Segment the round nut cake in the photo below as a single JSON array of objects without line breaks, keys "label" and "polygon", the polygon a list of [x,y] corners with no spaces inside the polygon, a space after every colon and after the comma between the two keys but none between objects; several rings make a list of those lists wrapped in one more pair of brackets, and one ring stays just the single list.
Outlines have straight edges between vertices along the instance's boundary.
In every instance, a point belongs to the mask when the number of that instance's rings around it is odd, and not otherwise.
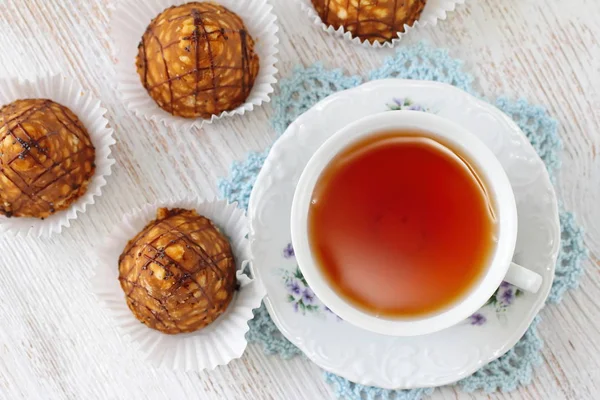
[{"label": "round nut cake", "polygon": [[157,213],[157,219],[148,224],[139,234],[128,243],[119,260],[119,280],[122,288],[125,293],[128,306],[138,320],[152,328],[168,334],[173,334],[196,331],[208,325],[218,318],[227,308],[231,301],[236,287],[236,267],[230,244],[210,220],[190,210],[160,208]]},{"label": "round nut cake", "polygon": [[371,43],[378,42],[387,42],[397,37],[397,33],[405,31],[404,25],[412,26],[419,18],[425,6],[427,0],[310,0],[324,23],[338,29],[341,25],[354,36]]},{"label": "round nut cake", "polygon": [[169,8],[160,13],[150,24],[146,30],[139,45],[136,61],[137,71],[144,87],[160,107],[174,115],[189,118],[207,118],[236,108],[245,102],[250,93],[259,70],[259,57],[254,51],[254,42],[239,16],[222,6],[211,3],[190,2],[186,4]]},{"label": "round nut cake", "polygon": [[45,218],[56,212],[67,208],[76,200],[85,193],[95,171],[95,149],[87,131],[78,118],[66,107],[47,99],[23,99],[6,105],[0,109],[0,214],[10,217],[26,217]]}]

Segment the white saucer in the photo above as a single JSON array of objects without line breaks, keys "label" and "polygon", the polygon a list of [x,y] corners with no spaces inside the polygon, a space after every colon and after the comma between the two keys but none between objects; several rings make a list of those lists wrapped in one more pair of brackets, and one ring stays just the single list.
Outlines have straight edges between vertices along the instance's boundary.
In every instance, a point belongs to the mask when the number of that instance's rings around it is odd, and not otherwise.
[{"label": "white saucer", "polygon": [[[357,383],[391,389],[403,389],[446,385],[469,375],[487,363],[499,357],[516,344],[544,304],[551,287],[560,241],[560,231],[557,200],[544,164],[517,125],[496,108],[452,86],[431,82],[390,79],[370,82],[356,88],[334,94],[316,105],[296,120],[273,146],[257,179],[250,200],[251,235],[254,273],[263,283],[267,292],[265,302],[272,319],[284,335],[320,367]],[[420,108],[457,122],[479,136],[496,155],[507,172],[516,196],[519,216],[519,229],[515,261],[543,275],[543,286],[536,295],[517,292],[509,285],[500,287],[496,297],[477,314],[461,324],[434,334],[419,337],[397,338],[371,333],[342,321],[325,308],[307,287],[297,267],[290,244],[290,211],[295,188],[304,167],[317,148],[331,135],[344,126],[367,115],[397,108]]]}]

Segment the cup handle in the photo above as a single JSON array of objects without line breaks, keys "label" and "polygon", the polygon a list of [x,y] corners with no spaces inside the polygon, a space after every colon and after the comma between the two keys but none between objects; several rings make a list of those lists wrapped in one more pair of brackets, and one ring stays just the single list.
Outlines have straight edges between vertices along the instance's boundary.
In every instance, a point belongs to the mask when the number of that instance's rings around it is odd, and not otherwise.
[{"label": "cup handle", "polygon": [[542,282],[542,277],[538,274],[517,264],[511,262],[508,272],[504,279],[507,282],[525,291],[533,293],[537,293],[541,286]]}]

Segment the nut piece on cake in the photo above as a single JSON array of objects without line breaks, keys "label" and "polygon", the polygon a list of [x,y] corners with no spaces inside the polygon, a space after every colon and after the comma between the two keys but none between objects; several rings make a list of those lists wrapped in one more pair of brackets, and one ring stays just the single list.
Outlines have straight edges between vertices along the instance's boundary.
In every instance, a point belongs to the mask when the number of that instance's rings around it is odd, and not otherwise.
[{"label": "nut piece on cake", "polygon": [[56,212],[67,208],[85,193],[95,171],[95,149],[86,129],[77,117],[66,107],[47,99],[25,99],[16,101],[0,108],[0,214],[10,217],[24,217],[45,218]]},{"label": "nut piece on cake", "polygon": [[210,220],[191,210],[160,208],[157,213],[157,219],[148,224],[139,234],[128,243],[119,259],[119,278],[128,306],[138,320],[152,328],[168,334],[192,332],[205,327],[213,322],[226,310],[232,299],[236,286],[236,267],[230,244]]},{"label": "nut piece on cake", "polygon": [[178,6],[174,6],[165,10],[152,20],[145,32],[139,45],[136,61],[137,71],[144,87],[160,107],[173,115],[189,118],[209,118],[222,112],[233,110],[245,102],[251,91],[259,71],[259,57],[254,51],[254,42],[239,16],[219,4],[192,2]]},{"label": "nut piece on cake", "polygon": [[427,0],[311,0],[313,5],[324,24],[333,26],[336,30],[343,25],[345,30],[351,32],[352,37],[358,37],[371,43],[377,42],[384,43],[396,38],[398,32],[404,32],[404,25],[412,26],[419,18],[425,6]]}]

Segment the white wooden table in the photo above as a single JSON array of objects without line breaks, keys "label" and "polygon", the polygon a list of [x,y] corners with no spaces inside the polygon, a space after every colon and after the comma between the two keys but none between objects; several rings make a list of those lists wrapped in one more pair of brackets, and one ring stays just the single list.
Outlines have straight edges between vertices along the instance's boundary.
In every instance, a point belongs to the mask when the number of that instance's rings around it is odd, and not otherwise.
[{"label": "white wooden table", "polygon": [[[103,101],[119,142],[112,152],[117,162],[101,200],[61,235],[48,240],[0,238],[0,399],[333,399],[318,367],[300,358],[287,361],[264,355],[258,346],[250,346],[243,358],[209,373],[185,373],[153,370],[123,343],[88,291],[95,246],[128,209],[161,196],[193,190],[204,196],[216,195],[216,180],[227,174],[228,166],[251,150],[262,150],[276,137],[268,121],[272,113],[270,104],[242,117],[229,119],[178,139],[178,133],[136,118],[118,100],[108,31],[112,0],[0,0],[0,75],[30,77],[45,71],[59,71],[74,78]],[[536,370],[533,384],[510,394],[493,394],[489,398],[562,399],[596,399],[600,393],[600,111],[600,4],[595,0],[471,0],[436,28],[420,30],[405,41],[410,44],[424,38],[439,46],[450,48],[453,56],[466,60],[466,68],[475,75],[477,88],[490,99],[503,94],[545,105],[560,122],[560,132],[565,144],[559,193],[568,208],[575,211],[586,230],[586,242],[592,252],[580,289],[567,294],[562,304],[544,309],[540,331],[544,340],[543,365]],[[379,64],[391,51],[371,51],[349,45],[314,28],[292,0],[273,0],[281,29],[280,74],[287,77],[294,65],[322,61],[326,66],[346,68],[350,74],[364,73]],[[451,387],[435,391],[434,399],[471,398]]]}]

